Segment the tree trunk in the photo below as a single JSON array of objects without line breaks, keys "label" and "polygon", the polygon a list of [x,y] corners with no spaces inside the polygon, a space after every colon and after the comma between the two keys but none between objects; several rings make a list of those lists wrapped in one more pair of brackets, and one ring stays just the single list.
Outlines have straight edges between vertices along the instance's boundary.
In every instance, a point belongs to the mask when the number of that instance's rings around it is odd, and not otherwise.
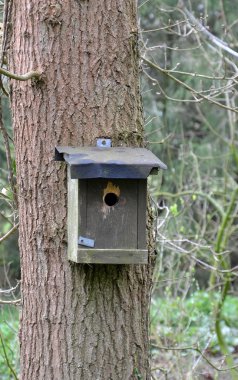
[{"label": "tree trunk", "polygon": [[136,0],[73,0],[52,2],[48,0],[24,0],[13,2],[9,20],[9,37],[8,56],[10,70],[21,74],[37,68],[43,72],[41,81],[11,82],[11,100],[14,124],[19,199],[21,264],[22,272],[22,298],[23,302],[20,333],[21,359],[21,380],[116,379],[149,379],[148,310],[150,297],[151,265],[88,265],[72,264],[67,260],[66,223],[66,164],[54,162],[54,146],[59,145],[95,145],[97,137],[111,137],[114,145],[141,146],[143,141],[142,113],[139,89],[139,70],[137,40]]}]

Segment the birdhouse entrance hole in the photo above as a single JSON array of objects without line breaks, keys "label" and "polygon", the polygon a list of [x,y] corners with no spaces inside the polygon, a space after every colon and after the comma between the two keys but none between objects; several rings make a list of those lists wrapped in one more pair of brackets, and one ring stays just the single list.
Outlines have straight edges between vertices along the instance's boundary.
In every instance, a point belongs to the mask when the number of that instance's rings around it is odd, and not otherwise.
[{"label": "birdhouse entrance hole", "polygon": [[110,206],[114,206],[118,203],[119,199],[118,195],[112,192],[107,193],[104,197],[104,201],[106,205],[112,207]]},{"label": "birdhouse entrance hole", "polygon": [[115,206],[119,201],[120,191],[121,193],[119,186],[117,186],[110,181],[107,184],[106,188],[104,189],[104,193],[103,200],[106,205],[110,207]]}]

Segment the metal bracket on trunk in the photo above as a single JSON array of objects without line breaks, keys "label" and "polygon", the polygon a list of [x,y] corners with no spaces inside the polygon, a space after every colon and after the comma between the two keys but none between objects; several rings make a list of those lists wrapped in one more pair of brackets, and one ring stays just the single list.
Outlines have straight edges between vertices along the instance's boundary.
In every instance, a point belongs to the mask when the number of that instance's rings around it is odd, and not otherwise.
[{"label": "metal bracket on trunk", "polygon": [[97,138],[97,142],[96,146],[102,148],[110,148],[112,145],[111,139],[107,138],[99,138],[98,140]]}]

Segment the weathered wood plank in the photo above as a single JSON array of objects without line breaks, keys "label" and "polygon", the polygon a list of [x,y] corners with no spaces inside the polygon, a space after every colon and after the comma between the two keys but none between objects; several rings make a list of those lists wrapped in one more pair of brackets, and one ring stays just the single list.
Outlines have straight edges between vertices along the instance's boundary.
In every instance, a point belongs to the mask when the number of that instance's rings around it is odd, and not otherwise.
[{"label": "weathered wood plank", "polygon": [[86,227],[87,223],[87,180],[78,180],[79,187],[78,196],[79,214],[78,218],[79,222],[78,227],[78,237],[81,236],[85,236]]},{"label": "weathered wood plank", "polygon": [[138,196],[137,209],[138,207],[137,213],[138,217],[137,226],[137,238],[138,244],[137,248],[140,249],[145,249],[147,245],[146,238],[146,222],[147,192],[147,180],[138,180]]},{"label": "weathered wood plank", "polygon": [[148,264],[148,250],[138,250],[130,249],[132,250],[110,249],[83,249],[79,248],[77,254],[77,263],[86,263],[91,264],[89,263],[102,264]]},{"label": "weathered wood plank", "polygon": [[68,209],[67,224],[68,246],[68,256],[69,260],[76,262],[77,262],[78,239],[78,209],[79,211],[78,202],[78,180],[76,179],[71,179],[69,165],[68,168],[68,175],[67,179],[68,183]]}]

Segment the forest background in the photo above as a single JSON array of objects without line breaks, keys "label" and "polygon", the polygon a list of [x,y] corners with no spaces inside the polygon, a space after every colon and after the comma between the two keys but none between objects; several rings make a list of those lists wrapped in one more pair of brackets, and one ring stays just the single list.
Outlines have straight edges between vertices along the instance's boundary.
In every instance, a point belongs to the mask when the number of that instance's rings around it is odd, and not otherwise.
[{"label": "forest background", "polygon": [[[150,179],[151,202],[156,219],[155,228],[157,259],[151,303],[151,321],[150,325],[151,343],[152,373],[154,379],[238,379],[237,365],[238,361],[238,299],[237,295],[238,253],[237,225],[238,197],[237,107],[238,51],[238,4],[231,0],[183,1],[141,0],[138,5],[140,30],[139,39],[142,72],[141,83],[145,120],[145,138],[147,146],[167,164],[168,171]],[[20,287],[20,269],[17,242],[17,227],[18,219],[15,198],[15,172],[14,149],[9,102],[6,94],[2,92],[1,100],[0,131],[0,299],[0,377],[4,379],[16,378],[19,370],[17,336]],[[2,75],[3,86],[8,91],[8,84]],[[1,0],[0,7],[2,12],[4,4]]]}]

